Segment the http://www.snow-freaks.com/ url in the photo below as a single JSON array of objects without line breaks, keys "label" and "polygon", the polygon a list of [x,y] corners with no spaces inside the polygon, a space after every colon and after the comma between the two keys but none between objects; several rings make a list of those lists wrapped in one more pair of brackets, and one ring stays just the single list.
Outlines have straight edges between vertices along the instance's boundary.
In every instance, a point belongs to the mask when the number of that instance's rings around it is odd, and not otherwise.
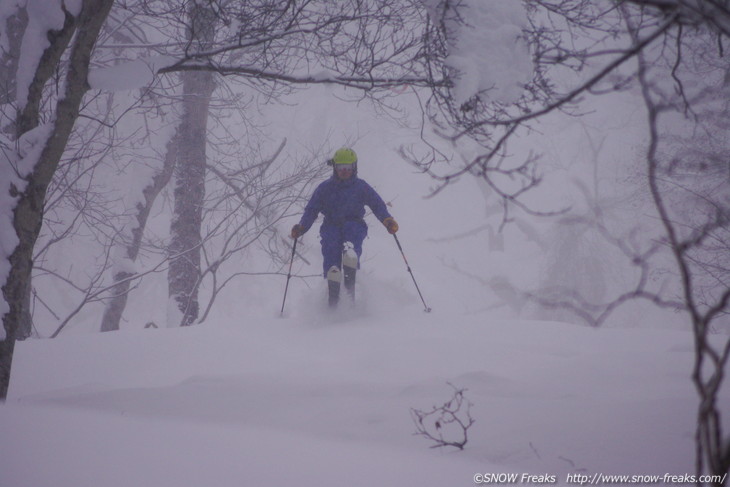
[{"label": "http://www.snow-freaks.com/ url", "polygon": [[[628,484],[645,485],[677,485],[703,483],[724,483],[728,474],[721,475],[706,475],[698,476],[691,474],[680,475],[667,473],[663,474],[638,474],[628,475],[596,473],[592,474],[580,473],[569,473],[564,480],[567,484],[583,486],[588,485],[624,485]],[[473,477],[474,483],[480,485],[486,484],[499,485],[517,484],[532,485],[549,485],[558,483],[558,475],[550,474],[515,473],[476,473]]]}]

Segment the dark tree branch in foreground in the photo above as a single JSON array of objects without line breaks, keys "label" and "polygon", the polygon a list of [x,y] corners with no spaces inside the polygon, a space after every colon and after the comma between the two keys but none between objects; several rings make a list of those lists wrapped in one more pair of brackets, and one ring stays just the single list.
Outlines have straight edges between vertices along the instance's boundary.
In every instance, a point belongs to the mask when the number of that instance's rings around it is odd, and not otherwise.
[{"label": "dark tree branch in foreground", "polygon": [[437,448],[451,446],[463,451],[468,439],[468,430],[475,422],[470,413],[471,404],[464,396],[466,389],[456,387],[449,383],[454,392],[452,398],[441,406],[433,406],[429,412],[411,408],[411,416],[416,428],[416,434],[434,442],[431,448]]}]

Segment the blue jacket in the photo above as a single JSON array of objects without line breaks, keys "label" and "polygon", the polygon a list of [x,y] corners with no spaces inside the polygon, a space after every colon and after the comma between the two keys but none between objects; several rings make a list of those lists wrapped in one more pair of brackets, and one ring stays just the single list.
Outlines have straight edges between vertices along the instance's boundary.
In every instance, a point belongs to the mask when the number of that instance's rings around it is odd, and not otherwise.
[{"label": "blue jacket", "polygon": [[324,215],[323,226],[340,226],[349,221],[358,221],[364,224],[365,204],[369,207],[380,222],[391,216],[387,209],[385,202],[369,184],[355,175],[350,178],[345,180],[341,180],[334,176],[320,184],[315,190],[310,200],[305,208],[304,213],[300,221],[304,232],[309,230],[320,212]]}]

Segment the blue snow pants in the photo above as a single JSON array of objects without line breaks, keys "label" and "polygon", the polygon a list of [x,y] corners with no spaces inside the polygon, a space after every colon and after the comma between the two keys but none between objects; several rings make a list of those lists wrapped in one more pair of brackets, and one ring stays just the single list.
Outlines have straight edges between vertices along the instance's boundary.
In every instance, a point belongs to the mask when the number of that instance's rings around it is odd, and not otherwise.
[{"label": "blue snow pants", "polygon": [[364,240],[367,235],[367,226],[363,220],[349,220],[340,225],[324,224],[320,227],[321,246],[323,258],[323,273],[326,279],[327,272],[333,265],[341,269],[343,246],[344,242],[351,242],[358,257],[358,263],[362,252],[362,245]]}]

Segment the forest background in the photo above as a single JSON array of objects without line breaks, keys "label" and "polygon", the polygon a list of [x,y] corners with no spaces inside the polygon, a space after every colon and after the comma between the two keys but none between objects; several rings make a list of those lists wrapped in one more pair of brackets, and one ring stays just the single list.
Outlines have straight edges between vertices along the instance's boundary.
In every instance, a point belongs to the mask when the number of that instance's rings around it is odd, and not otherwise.
[{"label": "forest background", "polygon": [[[3,339],[0,343],[0,393],[7,395],[15,343],[32,337],[206,323],[218,304],[232,299],[249,301],[239,320],[255,316],[276,292],[292,251],[285,234],[316,182],[327,175],[324,159],[338,146],[349,145],[361,154],[363,175],[374,178],[416,243],[428,237],[448,243],[441,262],[461,283],[451,288],[463,310],[487,308],[503,315],[576,322],[591,326],[667,326],[691,331],[693,352],[691,380],[698,394],[696,471],[723,474],[729,469],[730,451],[719,404],[730,348],[727,338],[728,279],[727,234],[730,171],[726,155],[727,63],[725,51],[730,15],[724,1],[537,1],[533,2],[359,1],[55,1],[2,1],[3,165],[0,197]],[[317,285],[316,273],[300,267],[296,278]],[[316,242],[311,242],[299,257],[316,261]],[[427,253],[414,244],[416,257],[426,260]],[[375,256],[388,251],[372,242]]]}]

